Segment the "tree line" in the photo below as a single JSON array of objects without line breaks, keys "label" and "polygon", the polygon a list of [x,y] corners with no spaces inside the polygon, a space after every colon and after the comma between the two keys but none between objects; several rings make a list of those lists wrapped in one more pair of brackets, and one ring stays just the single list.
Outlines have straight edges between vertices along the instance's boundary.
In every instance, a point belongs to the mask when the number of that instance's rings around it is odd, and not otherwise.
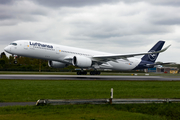
[{"label": "tree line", "polygon": [[4,52],[2,52],[0,58],[0,71],[37,71],[42,72],[40,71],[47,72],[67,72],[72,71],[76,68],[73,66],[69,66],[65,68],[52,68],[48,66],[48,61],[46,60],[32,58],[19,56],[9,56],[8,58]]}]

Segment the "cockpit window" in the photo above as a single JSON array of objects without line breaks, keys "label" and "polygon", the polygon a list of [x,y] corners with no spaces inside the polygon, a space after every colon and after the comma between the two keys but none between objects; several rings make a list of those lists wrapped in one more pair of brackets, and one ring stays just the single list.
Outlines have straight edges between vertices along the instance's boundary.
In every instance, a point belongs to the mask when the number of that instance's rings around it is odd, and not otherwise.
[{"label": "cockpit window", "polygon": [[10,45],[18,46],[17,45],[17,43],[10,43]]}]

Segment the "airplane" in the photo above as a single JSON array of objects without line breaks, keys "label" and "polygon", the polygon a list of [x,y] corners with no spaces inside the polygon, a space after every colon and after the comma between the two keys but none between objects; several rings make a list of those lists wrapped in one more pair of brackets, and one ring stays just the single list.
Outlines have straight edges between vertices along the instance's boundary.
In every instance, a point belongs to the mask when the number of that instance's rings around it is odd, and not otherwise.
[{"label": "airplane", "polygon": [[[72,65],[80,68],[82,70],[78,71],[77,70],[77,75],[86,75],[87,73],[88,72],[83,69],[93,69],[93,71],[90,71],[90,75],[99,75],[100,73],[99,69],[108,69],[121,71],[124,70],[135,70],[139,69],[152,68],[156,65],[157,65],[155,62],[159,54],[160,53],[166,51],[171,45],[168,46],[163,49],[162,48],[165,42],[166,41],[159,41],[147,52],[142,53],[122,54],[114,54],[96,51],[66,46],[49,43],[42,42],[29,40],[18,40],[11,43],[3,49],[8,53],[15,55],[28,57],[48,60],[48,64],[50,67],[57,68],[63,68],[69,65]],[[133,56],[139,56],[142,55],[144,56],[141,58],[136,58]]]}]

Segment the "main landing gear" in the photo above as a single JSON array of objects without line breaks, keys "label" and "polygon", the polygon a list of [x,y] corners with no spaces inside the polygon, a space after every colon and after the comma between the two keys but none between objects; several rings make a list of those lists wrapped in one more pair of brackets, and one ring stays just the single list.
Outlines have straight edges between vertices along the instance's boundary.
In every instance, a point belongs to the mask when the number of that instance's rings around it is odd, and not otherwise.
[{"label": "main landing gear", "polygon": [[[102,73],[99,71],[90,71],[90,75],[100,75]],[[77,71],[77,75],[87,75],[87,71]]]}]

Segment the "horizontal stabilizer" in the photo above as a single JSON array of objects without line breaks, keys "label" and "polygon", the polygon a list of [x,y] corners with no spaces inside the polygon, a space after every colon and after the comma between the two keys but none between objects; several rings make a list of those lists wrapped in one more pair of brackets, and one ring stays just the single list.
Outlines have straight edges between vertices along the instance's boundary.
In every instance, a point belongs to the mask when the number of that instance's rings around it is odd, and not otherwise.
[{"label": "horizontal stabilizer", "polygon": [[164,63],[160,63],[150,64],[145,64],[149,67],[150,67],[153,66],[151,67],[158,65],[175,65],[177,63],[173,62],[168,62]]}]

